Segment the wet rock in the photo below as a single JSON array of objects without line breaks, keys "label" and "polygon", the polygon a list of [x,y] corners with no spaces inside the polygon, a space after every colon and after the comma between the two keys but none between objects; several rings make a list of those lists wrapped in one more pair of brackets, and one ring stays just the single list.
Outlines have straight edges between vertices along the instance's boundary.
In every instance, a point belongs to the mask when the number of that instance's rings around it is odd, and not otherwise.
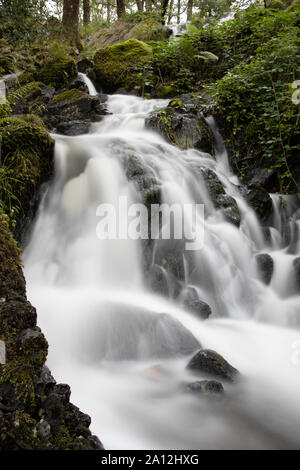
[{"label": "wet rock", "polygon": [[195,394],[205,395],[209,395],[211,396],[215,395],[219,396],[223,394],[224,393],[224,389],[222,383],[214,380],[200,380],[202,381],[198,381],[188,384],[187,387],[188,391],[189,391]]},{"label": "wet rock", "polygon": [[37,85],[36,87],[29,91],[25,97],[21,100],[17,100],[16,104],[12,107],[12,111],[14,115],[23,115],[30,114],[34,109],[36,113],[37,112],[42,113],[46,106],[53,97],[55,92],[54,88],[47,86]]},{"label": "wet rock", "polygon": [[56,128],[59,133],[65,135],[70,136],[74,136],[86,134],[89,132],[90,124],[92,124],[88,121],[74,120],[75,121],[65,122],[59,123]]},{"label": "wet rock", "polygon": [[238,374],[238,371],[225,360],[221,355],[216,352],[212,350],[206,349],[202,349],[195,354],[187,365],[187,369],[201,374],[205,374],[230,381],[234,380]]},{"label": "wet rock", "polygon": [[239,227],[240,223],[240,214],[238,206],[236,200],[232,197],[226,194],[225,190],[223,186],[216,173],[212,170],[208,168],[203,168],[199,168],[199,169],[203,178],[208,192],[213,204],[217,209],[221,209],[227,221]]},{"label": "wet rock", "polygon": [[51,85],[56,89],[61,89],[77,77],[77,67],[74,59],[70,58],[61,58],[59,59],[51,59],[44,65],[42,69],[35,72],[35,76],[36,80],[41,82],[47,85]]},{"label": "wet rock", "polygon": [[295,277],[296,287],[299,292],[300,292],[300,257],[294,259],[293,263],[293,267],[295,272]]},{"label": "wet rock", "polygon": [[167,277],[166,273],[162,267],[155,264],[151,266],[149,273],[149,282],[151,290],[156,293],[164,295],[167,297],[169,294],[169,290]]},{"label": "wet rock", "polygon": [[273,210],[272,200],[269,194],[260,184],[256,183],[257,184],[252,184],[246,187],[241,187],[240,189],[242,194],[245,198],[248,203],[256,213],[259,219],[263,222],[267,222],[272,214]]},{"label": "wet rock", "polygon": [[36,428],[37,432],[39,436],[42,440],[46,440],[50,437],[51,433],[51,427],[49,423],[43,419],[41,419],[37,425]]},{"label": "wet rock", "polygon": [[146,126],[149,128],[157,131],[165,137],[167,141],[183,149],[194,148],[213,155],[213,135],[208,125],[204,119],[190,112],[188,104],[184,105],[179,97],[178,99],[172,101],[169,106],[161,110],[153,112],[146,120]]},{"label": "wet rock", "polygon": [[210,306],[207,303],[202,301],[199,297],[197,291],[194,287],[188,287],[186,288],[184,293],[182,294],[183,298],[183,305],[190,311],[194,313],[202,319],[206,319],[212,314]]},{"label": "wet rock", "polygon": [[100,121],[106,113],[106,109],[102,103],[99,97],[91,96],[77,89],[73,88],[54,97],[47,106],[47,110],[43,118],[49,127],[54,130],[59,128],[61,132],[66,130],[66,135],[79,135],[75,133],[77,132],[81,134],[85,132],[87,128],[87,124],[93,121]]},{"label": "wet rock", "polygon": [[77,63],[78,71],[84,73],[90,68],[92,68],[94,64],[93,63],[92,61],[86,58],[83,58]]},{"label": "wet rock", "polygon": [[261,254],[259,254],[255,256],[256,261],[260,276],[261,280],[267,285],[270,284],[274,268],[274,262],[272,258],[269,254],[265,253]]},{"label": "wet rock", "polygon": [[97,311],[90,324],[86,325],[82,336],[83,338],[82,346],[85,350],[85,356],[88,363],[105,359],[108,360],[124,360],[173,358],[190,354],[199,349],[199,343],[195,336],[177,320],[168,314],[162,313],[154,313],[145,309],[131,308],[107,303],[102,308],[101,315]]},{"label": "wet rock", "polygon": [[89,94],[89,90],[88,87],[80,76],[78,76],[67,88],[68,90],[75,89],[79,90],[87,94]]}]

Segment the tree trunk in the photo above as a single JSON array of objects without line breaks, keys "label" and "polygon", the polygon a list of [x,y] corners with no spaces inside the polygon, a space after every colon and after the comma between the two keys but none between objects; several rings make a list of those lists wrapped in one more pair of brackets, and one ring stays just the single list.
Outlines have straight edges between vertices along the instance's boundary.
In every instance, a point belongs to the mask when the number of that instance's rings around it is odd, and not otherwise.
[{"label": "tree trunk", "polygon": [[161,20],[162,24],[165,24],[165,18],[167,11],[169,0],[162,0],[162,5],[161,16]]},{"label": "tree trunk", "polygon": [[91,13],[90,4],[90,0],[83,0],[83,22],[85,26],[90,24],[90,11]]},{"label": "tree trunk", "polygon": [[143,4],[142,0],[136,0],[137,7],[138,11],[142,12],[143,10]]},{"label": "tree trunk", "polygon": [[79,44],[79,33],[78,29],[79,19],[79,6],[80,0],[64,0],[63,3],[62,31],[64,37],[72,42],[77,45]]},{"label": "tree trunk", "polygon": [[181,1],[179,0],[177,0],[177,24],[180,24],[180,20],[181,8]]},{"label": "tree trunk", "polygon": [[118,19],[121,19],[123,15],[125,12],[125,0],[117,0],[117,15]]},{"label": "tree trunk", "polygon": [[173,12],[174,0],[171,0],[170,3],[169,7],[168,20],[168,24],[170,24],[172,20],[173,14]]},{"label": "tree trunk", "polygon": [[193,7],[193,0],[188,0],[187,7],[187,22],[191,22],[192,21]]}]

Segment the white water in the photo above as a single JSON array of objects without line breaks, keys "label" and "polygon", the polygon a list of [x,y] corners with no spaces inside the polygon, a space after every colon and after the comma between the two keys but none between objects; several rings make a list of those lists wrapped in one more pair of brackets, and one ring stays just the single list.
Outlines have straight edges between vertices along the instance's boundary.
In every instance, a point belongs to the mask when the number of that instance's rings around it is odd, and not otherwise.
[{"label": "white water", "polygon": [[[238,193],[236,177],[231,173],[222,142],[218,142],[216,159],[195,150],[182,151],[168,144],[158,135],[143,128],[145,116],[154,109],[165,105],[166,101],[115,95],[108,99],[109,115],[100,123],[95,123],[90,134],[76,137],[56,136],[56,176],[42,202],[30,242],[24,253],[25,269],[29,298],[38,310],[38,321],[50,344],[49,365],[56,379],[71,385],[73,402],[92,416],[92,429],[100,438],[107,449],[119,449],[288,448],[299,447],[300,411],[297,405],[300,389],[299,321],[300,317],[299,300],[291,265],[299,250],[299,238],[291,245],[284,244],[278,198],[273,196],[275,213],[270,246],[265,243],[259,221]],[[140,201],[139,191],[125,176],[129,157],[134,156],[161,186],[163,202],[204,202],[207,211],[204,249],[191,254],[185,261],[186,284],[196,286],[201,298],[212,306],[213,314],[209,320],[201,321],[174,302],[152,294],[146,287],[142,262],[142,247],[139,241],[127,240],[98,241],[95,234],[97,222],[96,207],[102,202],[117,204],[119,196],[126,196],[130,202]],[[180,324],[193,333],[203,347],[215,349],[240,370],[243,379],[233,386],[224,384],[226,393],[223,401],[209,401],[192,396],[184,391],[184,383],[199,379],[184,369],[192,354],[186,354],[185,347],[194,349],[193,340]],[[236,198],[242,215],[240,230],[226,221],[222,212],[214,210],[198,168],[214,168],[229,194]],[[253,256],[260,252],[272,254],[276,269],[271,284],[267,287],[260,281]],[[165,242],[157,241],[152,258],[169,249]],[[299,220],[299,209],[289,220],[294,232]]]}]

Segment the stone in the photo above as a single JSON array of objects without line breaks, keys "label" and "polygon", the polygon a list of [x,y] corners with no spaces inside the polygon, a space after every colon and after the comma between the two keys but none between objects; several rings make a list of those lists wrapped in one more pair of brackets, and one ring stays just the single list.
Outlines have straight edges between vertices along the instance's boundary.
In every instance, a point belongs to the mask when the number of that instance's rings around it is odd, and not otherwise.
[{"label": "stone", "polygon": [[221,355],[216,352],[212,350],[206,349],[202,349],[195,354],[189,362],[186,368],[197,373],[204,374],[226,380],[230,381],[234,381],[238,374],[238,371],[225,360]]},{"label": "stone", "polygon": [[267,285],[270,284],[271,281],[274,268],[274,263],[273,259],[270,255],[266,253],[262,253],[255,256],[255,258],[257,265],[260,277],[263,283]]},{"label": "stone", "polygon": [[217,395],[221,396],[224,392],[224,389],[222,383],[214,380],[200,380],[202,381],[198,381],[188,384],[187,387],[188,391],[189,391],[195,394],[206,395],[211,395],[209,396]]},{"label": "stone", "polygon": [[186,291],[182,294],[183,298],[183,305],[190,311],[194,313],[199,317],[202,319],[206,319],[212,314],[211,309],[209,305],[205,302],[199,299],[199,297],[197,291],[194,287],[189,286],[184,290]]}]

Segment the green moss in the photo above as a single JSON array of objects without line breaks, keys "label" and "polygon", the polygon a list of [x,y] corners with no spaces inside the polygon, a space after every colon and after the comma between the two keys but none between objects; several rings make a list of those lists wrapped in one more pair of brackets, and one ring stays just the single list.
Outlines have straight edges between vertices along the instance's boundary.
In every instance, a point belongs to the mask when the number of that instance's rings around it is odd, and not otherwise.
[{"label": "green moss", "polygon": [[165,85],[167,86],[162,86],[158,87],[155,93],[155,97],[157,98],[161,98],[161,99],[174,97],[177,93],[177,89],[174,86],[170,85]]},{"label": "green moss", "polygon": [[0,119],[4,118],[10,115],[11,113],[11,108],[9,104],[7,103],[3,103],[1,104],[0,105]]},{"label": "green moss", "polygon": [[15,394],[15,398],[19,405],[19,406],[23,408],[27,407],[32,410],[34,406],[34,387],[32,379],[31,374],[30,375],[24,366],[14,362],[10,362],[3,366],[2,373],[0,377],[0,387],[4,384],[11,384],[13,388]]},{"label": "green moss", "polygon": [[25,215],[37,187],[50,174],[52,167],[52,140],[44,127],[40,125],[39,120],[28,116],[27,121],[15,118],[8,118],[0,121],[0,129],[2,140],[2,165],[0,169],[0,178],[1,182],[0,191],[0,204],[10,221],[11,227],[15,226],[17,218],[21,215]]},{"label": "green moss", "polygon": [[149,61],[152,56],[152,47],[136,39],[129,39],[131,40],[104,48],[98,50],[95,55],[95,70],[97,79],[107,92],[114,91],[118,88],[123,86],[130,75],[134,72],[137,65]]},{"label": "green moss", "polygon": [[87,94],[77,89],[74,88],[72,89],[59,94],[52,99],[51,102],[69,101],[69,100],[73,101],[77,100],[86,96],[88,96]]},{"label": "green moss", "polygon": [[34,81],[34,76],[32,72],[24,72],[23,74],[18,77],[18,81],[20,85],[25,85],[29,83]]},{"label": "green moss", "polygon": [[76,77],[77,73],[77,66],[73,58],[61,58],[59,59],[53,59],[47,62],[42,69],[42,70],[36,73],[36,79],[39,80],[47,85],[52,85],[57,89],[61,88],[67,84]]},{"label": "green moss", "polygon": [[0,67],[3,69],[4,73],[8,73],[6,74],[12,73],[15,71],[15,67],[13,63],[10,59],[6,58],[0,58]]},{"label": "green moss", "polygon": [[149,18],[137,24],[130,32],[127,36],[130,38],[134,38],[143,41],[159,41],[163,40],[167,38],[168,34],[167,30],[163,28],[162,24],[153,18]]}]

